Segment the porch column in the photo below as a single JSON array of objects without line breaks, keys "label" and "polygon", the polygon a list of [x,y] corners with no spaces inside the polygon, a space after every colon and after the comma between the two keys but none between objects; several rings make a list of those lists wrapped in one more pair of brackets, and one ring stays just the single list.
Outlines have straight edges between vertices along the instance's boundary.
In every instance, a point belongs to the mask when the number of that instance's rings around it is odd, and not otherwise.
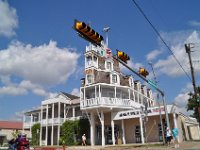
[{"label": "porch column", "polygon": [[200,137],[200,132],[199,125],[197,125],[197,126],[199,133],[199,139]]},{"label": "porch column", "polygon": [[144,144],[144,136],[143,125],[142,116],[139,117],[140,124],[140,128],[141,136],[142,144]]},{"label": "porch column", "polygon": [[42,133],[43,119],[43,106],[41,104],[41,115],[40,119],[41,117],[40,124],[40,140],[39,143],[41,147],[42,145]]},{"label": "porch column", "polygon": [[99,98],[101,98],[101,88],[100,90],[101,86],[99,84]]},{"label": "porch column", "polygon": [[57,139],[57,145],[59,145],[60,135],[60,124],[61,126],[60,117],[60,102],[58,102],[58,126]]},{"label": "porch column", "polygon": [[32,133],[31,128],[33,124],[33,114],[31,112],[31,118],[30,131],[30,136],[32,139]]},{"label": "porch column", "polygon": [[47,145],[47,143],[48,137],[47,139],[48,135],[48,103],[46,106],[46,130],[45,141],[45,145]]},{"label": "porch column", "polygon": [[[174,128],[178,128],[177,123],[176,114],[177,113],[173,112],[173,118],[174,124]],[[179,135],[178,133],[177,137],[178,143],[179,141]]]},{"label": "porch column", "polygon": [[75,107],[73,105],[72,110],[73,121],[74,119],[75,121]]},{"label": "porch column", "polygon": [[94,146],[95,144],[95,127],[94,114],[92,111],[90,114],[91,115],[91,119],[90,130],[90,140],[91,146]]},{"label": "porch column", "polygon": [[105,131],[104,126],[104,114],[102,110],[101,113],[101,118],[102,132],[102,146],[105,146],[105,140],[104,129]]},{"label": "porch column", "polygon": [[114,146],[115,144],[115,139],[116,141],[114,131],[114,126],[113,113],[111,111],[111,121],[112,135],[112,141]]},{"label": "porch column", "polygon": [[84,88],[84,96],[83,103],[83,107],[87,106],[86,100],[85,87]]},{"label": "porch column", "polygon": [[122,138],[123,144],[126,144],[125,135],[125,129],[124,124],[124,120],[122,120]]},{"label": "porch column", "polygon": [[130,89],[128,89],[129,99],[130,100],[131,99],[130,96]]},{"label": "porch column", "polygon": [[41,115],[38,111],[38,123],[41,119]]},{"label": "porch column", "polygon": [[95,86],[95,100],[97,96],[96,88],[96,84]]},{"label": "porch column", "polygon": [[54,137],[54,102],[52,105],[52,124],[51,137],[51,144],[53,147],[53,143],[54,139],[53,141]]},{"label": "porch column", "polygon": [[64,104],[64,123],[66,120],[66,104]]},{"label": "porch column", "polygon": [[178,128],[177,125],[176,115],[174,111],[173,115],[174,127],[177,128]]},{"label": "porch column", "polygon": [[115,91],[115,99],[116,97],[116,85],[114,89]]}]

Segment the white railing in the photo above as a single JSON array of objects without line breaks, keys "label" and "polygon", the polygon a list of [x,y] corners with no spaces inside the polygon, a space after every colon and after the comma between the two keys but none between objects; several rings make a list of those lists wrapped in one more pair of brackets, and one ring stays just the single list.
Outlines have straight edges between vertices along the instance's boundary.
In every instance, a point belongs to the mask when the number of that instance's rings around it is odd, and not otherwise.
[{"label": "white railing", "polygon": [[89,61],[87,63],[86,61],[85,68],[94,67],[98,68],[98,63],[97,62]]},{"label": "white railing", "polygon": [[24,128],[29,128],[33,125],[37,123],[41,123],[38,121],[34,122],[30,123],[32,122],[24,122],[23,125]]},{"label": "white railing", "polygon": [[102,97],[101,98],[97,97],[99,98],[94,98],[83,100],[80,101],[80,107],[83,108],[97,106],[103,105],[106,106],[123,107],[130,107],[130,99],[122,99],[118,98]]},{"label": "white railing", "polygon": [[60,124],[60,126],[63,122],[64,124],[64,120],[78,120],[82,117],[81,116],[78,116],[74,117],[70,117],[63,119],[65,118],[52,118],[54,119],[50,118],[48,120],[44,119],[40,121],[42,122],[38,121],[39,122],[34,122],[30,123],[32,122],[27,122],[23,123],[23,127],[25,128],[29,128],[33,125],[37,123],[41,123],[44,127],[45,126],[48,124],[48,125],[55,124]]}]

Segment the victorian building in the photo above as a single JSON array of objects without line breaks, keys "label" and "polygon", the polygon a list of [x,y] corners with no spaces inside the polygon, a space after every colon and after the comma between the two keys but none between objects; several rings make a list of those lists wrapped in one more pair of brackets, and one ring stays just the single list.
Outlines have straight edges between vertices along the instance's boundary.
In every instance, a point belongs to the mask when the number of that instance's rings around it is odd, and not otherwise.
[{"label": "victorian building", "polygon": [[37,109],[25,113],[23,124],[23,128],[31,131],[31,127],[36,123],[40,123],[41,127],[39,133],[40,145],[59,145],[60,134],[60,128],[64,121],[80,119],[83,115],[86,115],[90,123],[90,135],[86,135],[92,145],[122,144],[133,143],[158,142],[162,142],[165,137],[165,130],[167,126],[166,116],[168,115],[170,125],[169,128],[175,127],[179,129],[179,141],[188,140],[200,140],[199,127],[197,121],[180,113],[180,110],[175,106],[171,105],[167,105],[165,110],[163,105],[158,106],[153,96],[151,89],[131,75],[124,75],[120,70],[119,62],[112,57],[112,51],[102,44],[102,47],[91,45],[86,47],[85,56],[85,77],[81,79],[80,98],[67,93],[62,92],[55,97],[42,101],[41,106]]},{"label": "victorian building", "polygon": [[[90,45],[86,47],[85,56],[85,78],[82,79],[82,84],[80,88],[80,109],[87,114],[90,124],[90,141],[91,145],[96,145],[117,144],[155,142],[162,142],[165,137],[165,133],[167,125],[167,121],[166,118],[169,118],[170,126],[171,130],[174,127],[179,128],[179,141],[183,141],[186,136],[186,132],[189,133],[189,128],[184,128],[185,123],[179,112],[179,109],[175,106],[167,105],[165,110],[163,106],[158,106],[152,94],[152,90],[130,75],[124,75],[120,70],[119,62],[115,59],[113,59],[111,50],[103,45],[101,47],[90,44]],[[192,124],[197,132],[195,137],[199,140],[199,128],[197,122],[193,122]]]}]

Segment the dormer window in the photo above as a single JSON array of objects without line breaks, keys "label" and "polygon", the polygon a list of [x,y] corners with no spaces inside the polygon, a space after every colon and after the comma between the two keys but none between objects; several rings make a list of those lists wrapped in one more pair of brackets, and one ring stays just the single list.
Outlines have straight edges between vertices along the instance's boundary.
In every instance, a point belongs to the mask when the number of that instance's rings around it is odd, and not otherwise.
[{"label": "dormer window", "polygon": [[92,84],[94,81],[94,76],[92,74],[88,74],[87,77],[87,84]]},{"label": "dormer window", "polygon": [[90,66],[92,63],[92,57],[91,56],[87,56],[86,58],[86,62],[87,66]]},{"label": "dormer window", "polygon": [[130,76],[129,79],[129,85],[130,87],[134,87],[134,82],[132,76]]},{"label": "dormer window", "polygon": [[107,65],[106,68],[107,70],[111,70],[111,62],[107,62],[106,65]]},{"label": "dormer window", "polygon": [[97,69],[98,64],[98,60],[97,56],[91,55],[93,56],[86,56],[86,65],[85,63],[87,69],[88,66],[89,67],[96,67]]},{"label": "dormer window", "polygon": [[111,84],[119,84],[120,83],[119,78],[120,77],[116,74],[111,74]]},{"label": "dormer window", "polygon": [[112,71],[113,70],[112,67],[113,69],[112,65],[113,65],[111,61],[105,61],[105,67],[107,71]]}]

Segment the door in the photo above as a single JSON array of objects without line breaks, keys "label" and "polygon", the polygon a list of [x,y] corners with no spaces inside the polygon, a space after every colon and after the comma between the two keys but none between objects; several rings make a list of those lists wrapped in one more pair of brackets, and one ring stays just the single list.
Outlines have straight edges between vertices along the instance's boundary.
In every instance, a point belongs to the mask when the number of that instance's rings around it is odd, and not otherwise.
[{"label": "door", "polygon": [[138,125],[136,126],[135,127],[135,137],[136,141],[134,142],[138,143],[141,143],[141,135],[140,126]]}]

